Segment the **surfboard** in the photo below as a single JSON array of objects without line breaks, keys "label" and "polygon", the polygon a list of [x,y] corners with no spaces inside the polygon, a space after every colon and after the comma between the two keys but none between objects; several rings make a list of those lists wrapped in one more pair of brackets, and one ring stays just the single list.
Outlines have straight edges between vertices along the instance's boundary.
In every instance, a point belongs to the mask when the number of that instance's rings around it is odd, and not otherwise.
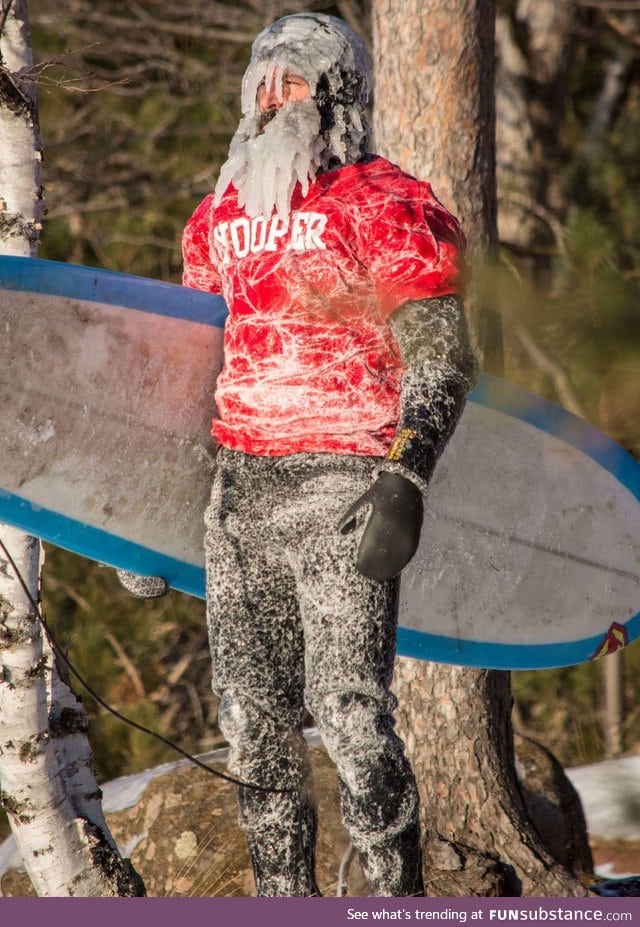
[{"label": "surfboard", "polygon": [[[226,306],[221,298],[175,285],[97,269],[7,256],[0,258],[0,408],[0,519],[50,542],[100,562],[144,574],[164,576],[174,589],[204,597],[203,522],[215,456],[210,437],[214,382],[221,365]],[[429,491],[420,548],[401,580],[398,653],[433,661],[500,669],[546,668],[583,662],[625,646],[640,636],[640,468],[632,457],[589,424],[525,390],[483,375],[437,468]]]}]

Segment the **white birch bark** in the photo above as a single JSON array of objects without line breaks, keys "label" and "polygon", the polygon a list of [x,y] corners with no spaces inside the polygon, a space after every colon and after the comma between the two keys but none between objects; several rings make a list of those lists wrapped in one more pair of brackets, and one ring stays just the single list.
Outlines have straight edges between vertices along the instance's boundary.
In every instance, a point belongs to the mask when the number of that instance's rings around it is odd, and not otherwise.
[{"label": "white birch bark", "polygon": [[37,109],[33,65],[24,0],[2,0],[0,7],[0,22],[3,26],[0,36],[0,248],[2,253],[23,256],[35,256],[42,213],[42,194],[40,182],[40,167],[42,155],[37,124]]},{"label": "white birch bark", "polygon": [[[0,523],[0,536],[29,592],[23,588],[8,558],[0,549],[0,803],[8,813],[14,836],[38,896],[103,896],[144,894],[143,884],[128,862],[120,857],[104,820],[86,730],[86,717],[78,700],[59,677],[54,656],[41,630],[33,603],[39,600],[40,542],[15,529]],[[42,208],[40,177],[41,151],[37,120],[36,93],[25,0],[4,0],[0,5],[0,252],[20,256],[36,255]]]},{"label": "white birch bark", "polygon": [[[55,896],[116,894],[112,891],[105,892],[105,881],[101,867],[94,862],[94,854],[99,857],[104,839],[84,816],[77,813],[67,787],[65,749],[60,749],[49,723],[49,697],[52,674],[37,619],[30,601],[5,557],[0,554],[0,655],[2,662],[0,689],[0,779],[3,805],[9,814],[13,831],[28,873],[38,896]],[[2,539],[30,589],[37,592],[39,567],[38,541],[3,525]]]}]

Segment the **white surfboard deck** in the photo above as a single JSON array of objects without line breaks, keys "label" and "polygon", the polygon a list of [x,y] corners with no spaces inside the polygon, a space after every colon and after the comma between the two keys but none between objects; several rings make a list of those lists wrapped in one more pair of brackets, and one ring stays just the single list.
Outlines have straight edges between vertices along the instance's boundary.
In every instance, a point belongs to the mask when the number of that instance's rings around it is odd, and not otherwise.
[{"label": "white surfboard deck", "polygon": [[[203,597],[202,514],[207,503],[213,463],[210,429],[214,382],[222,360],[222,337],[226,308],[222,299],[170,284],[99,270],[34,259],[0,257],[0,520],[97,561],[148,575],[163,575],[174,588]],[[519,388],[483,375],[433,476],[420,549],[402,577],[398,649],[401,654],[436,661],[499,669],[545,668],[582,662],[630,643],[640,635],[640,467],[625,451],[585,422]]]}]

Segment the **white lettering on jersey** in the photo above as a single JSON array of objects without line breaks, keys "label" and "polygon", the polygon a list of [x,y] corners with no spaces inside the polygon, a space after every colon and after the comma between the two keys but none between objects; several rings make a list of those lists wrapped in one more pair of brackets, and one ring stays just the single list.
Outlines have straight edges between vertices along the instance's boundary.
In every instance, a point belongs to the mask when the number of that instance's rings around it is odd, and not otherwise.
[{"label": "white lettering on jersey", "polygon": [[229,223],[224,222],[217,225],[213,228],[213,248],[216,252],[222,261],[228,250],[228,233]]},{"label": "white lettering on jersey", "polygon": [[276,240],[285,236],[289,228],[289,220],[276,216],[271,218],[268,222],[269,229],[267,242],[265,248],[268,251],[276,251],[277,247]]},{"label": "white lettering on jersey", "polygon": [[251,232],[249,220],[245,218],[240,218],[230,224],[230,232],[232,245],[237,257],[244,257],[249,253],[251,241]]},{"label": "white lettering on jersey", "polygon": [[306,246],[306,250],[322,249],[323,250],[327,248],[321,237],[325,229],[328,220],[326,215],[312,212],[304,214],[307,218],[307,224],[305,242]]},{"label": "white lettering on jersey", "polygon": [[291,250],[300,251],[323,250],[327,248],[322,236],[328,220],[326,215],[314,212],[294,211],[290,219],[277,216],[267,219],[263,215],[250,219],[242,217],[230,222],[220,222],[212,229],[211,246],[219,261],[226,265],[230,262],[232,253],[238,258],[245,258],[249,253],[258,254],[264,251]]},{"label": "white lettering on jersey", "polygon": [[251,247],[250,249],[252,253],[258,253],[265,249],[266,244],[268,227],[267,224],[267,220],[262,216],[258,216],[251,224]]}]

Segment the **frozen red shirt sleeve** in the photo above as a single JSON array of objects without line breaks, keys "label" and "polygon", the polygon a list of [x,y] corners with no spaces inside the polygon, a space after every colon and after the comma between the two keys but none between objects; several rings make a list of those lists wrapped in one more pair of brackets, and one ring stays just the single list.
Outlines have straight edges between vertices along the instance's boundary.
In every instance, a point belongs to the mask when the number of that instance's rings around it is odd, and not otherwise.
[{"label": "frozen red shirt sleeve", "polygon": [[185,228],[182,238],[183,270],[182,281],[183,285],[189,287],[216,294],[221,294],[222,290],[220,275],[211,260],[209,245],[209,234],[211,226],[211,215],[213,207],[213,193],[205,198],[192,215]]},{"label": "frozen red shirt sleeve", "polygon": [[388,181],[384,172],[369,186],[367,203],[363,207],[359,225],[360,237],[360,258],[368,270],[375,292],[379,310],[383,318],[388,318],[395,309],[411,300],[438,297],[456,292],[460,258],[465,246],[464,236],[457,221],[435,197],[429,184],[419,181],[390,165]]}]

